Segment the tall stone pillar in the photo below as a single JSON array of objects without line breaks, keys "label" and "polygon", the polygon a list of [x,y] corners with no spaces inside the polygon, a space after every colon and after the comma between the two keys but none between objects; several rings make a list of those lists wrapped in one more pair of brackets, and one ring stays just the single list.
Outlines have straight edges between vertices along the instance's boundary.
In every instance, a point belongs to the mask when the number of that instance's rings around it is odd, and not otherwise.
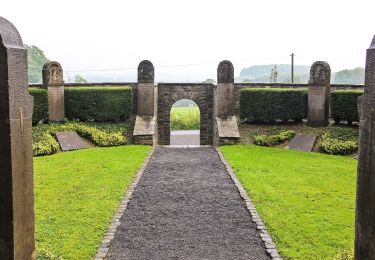
[{"label": "tall stone pillar", "polygon": [[142,144],[153,145],[154,141],[155,129],[155,111],[154,74],[154,67],[152,63],[148,60],[144,60],[139,63],[138,69],[138,73],[137,96],[137,115],[136,117],[134,131],[133,130],[134,143],[138,144]]},{"label": "tall stone pillar", "polygon": [[217,86],[215,94],[215,107],[214,111],[215,115],[215,126],[214,143],[215,145],[226,144],[230,144],[237,143],[239,139],[239,133],[237,119],[234,115],[235,99],[234,72],[234,68],[231,62],[227,60],[224,60],[219,63],[217,70]]},{"label": "tall stone pillar", "polygon": [[57,62],[53,61],[45,64],[42,71],[43,85],[48,91],[49,109],[49,121],[54,122],[60,121],[64,120],[65,116],[64,95],[64,86],[63,71],[61,65]]},{"label": "tall stone pillar", "polygon": [[328,63],[323,61],[317,61],[311,66],[310,73],[309,85],[308,96],[308,117],[307,124],[314,127],[325,126],[328,124],[329,114],[330,84],[331,71],[330,67]]},{"label": "tall stone pillar", "polygon": [[356,205],[355,240],[355,259],[375,259],[375,35],[370,47],[367,51],[365,78],[365,86],[364,95],[359,97],[358,104],[360,120],[359,151],[358,160],[357,190]]},{"label": "tall stone pillar", "polygon": [[8,21],[0,16],[0,259],[8,260],[9,259],[35,259],[34,228],[34,200],[32,138],[32,126],[33,98],[28,94],[27,53],[17,29]]}]

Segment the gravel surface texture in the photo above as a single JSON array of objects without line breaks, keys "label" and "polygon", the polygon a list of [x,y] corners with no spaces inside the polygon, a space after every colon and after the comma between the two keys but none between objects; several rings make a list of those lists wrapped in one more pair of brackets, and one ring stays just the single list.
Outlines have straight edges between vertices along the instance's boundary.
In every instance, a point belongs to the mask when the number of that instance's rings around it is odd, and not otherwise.
[{"label": "gravel surface texture", "polygon": [[243,201],[214,148],[174,148],[158,147],[155,151],[129,203],[109,249],[107,259],[258,259],[270,259],[266,253],[264,245],[259,236],[256,226],[252,221]]}]

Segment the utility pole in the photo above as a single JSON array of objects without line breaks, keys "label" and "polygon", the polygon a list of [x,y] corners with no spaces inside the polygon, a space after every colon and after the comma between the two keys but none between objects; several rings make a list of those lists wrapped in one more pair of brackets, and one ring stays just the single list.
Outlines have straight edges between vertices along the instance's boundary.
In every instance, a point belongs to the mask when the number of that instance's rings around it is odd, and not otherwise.
[{"label": "utility pole", "polygon": [[294,56],[295,56],[293,52],[291,55],[291,82],[293,85],[294,81]]}]

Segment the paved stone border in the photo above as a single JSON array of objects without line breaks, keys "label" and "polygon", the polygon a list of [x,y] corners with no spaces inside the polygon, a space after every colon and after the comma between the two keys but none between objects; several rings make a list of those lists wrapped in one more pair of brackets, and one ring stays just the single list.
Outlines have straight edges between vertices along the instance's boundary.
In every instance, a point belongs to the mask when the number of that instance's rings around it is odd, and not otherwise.
[{"label": "paved stone border", "polygon": [[277,250],[276,245],[269,234],[265,225],[259,214],[258,214],[254,204],[249,197],[247,193],[233,171],[231,167],[225,159],[219,148],[217,146],[216,150],[222,162],[225,166],[227,171],[238,190],[242,198],[245,202],[247,208],[250,213],[252,221],[257,224],[257,228],[260,232],[259,234],[261,238],[265,245],[266,250],[273,260],[281,260],[283,259]]},{"label": "paved stone border", "polygon": [[95,254],[94,260],[101,260],[105,259],[109,250],[110,244],[114,238],[117,228],[120,224],[120,220],[124,213],[131,197],[141,178],[143,173],[149,162],[154,152],[155,148],[154,146],[150,153],[144,162],[142,166],[138,171],[129,187],[128,188],[124,197],[123,198],[111,223],[108,230],[103,239],[101,245],[98,250],[96,256]]}]

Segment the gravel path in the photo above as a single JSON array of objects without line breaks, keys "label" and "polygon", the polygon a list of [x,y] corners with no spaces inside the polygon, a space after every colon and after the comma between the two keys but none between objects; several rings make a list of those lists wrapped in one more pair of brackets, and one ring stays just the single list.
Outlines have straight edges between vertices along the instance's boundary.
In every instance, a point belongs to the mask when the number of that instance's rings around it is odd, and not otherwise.
[{"label": "gravel path", "polygon": [[200,131],[198,130],[180,130],[176,131],[171,131],[171,135],[170,144],[174,146],[179,146],[183,145],[184,146],[188,145],[193,146],[199,146],[200,144]]},{"label": "gravel path", "polygon": [[259,236],[255,224],[251,222],[250,215],[235,186],[226,171],[214,148],[168,148],[164,147],[156,149],[127,207],[108,252],[107,259],[258,259],[270,259],[266,253],[264,245]]}]

